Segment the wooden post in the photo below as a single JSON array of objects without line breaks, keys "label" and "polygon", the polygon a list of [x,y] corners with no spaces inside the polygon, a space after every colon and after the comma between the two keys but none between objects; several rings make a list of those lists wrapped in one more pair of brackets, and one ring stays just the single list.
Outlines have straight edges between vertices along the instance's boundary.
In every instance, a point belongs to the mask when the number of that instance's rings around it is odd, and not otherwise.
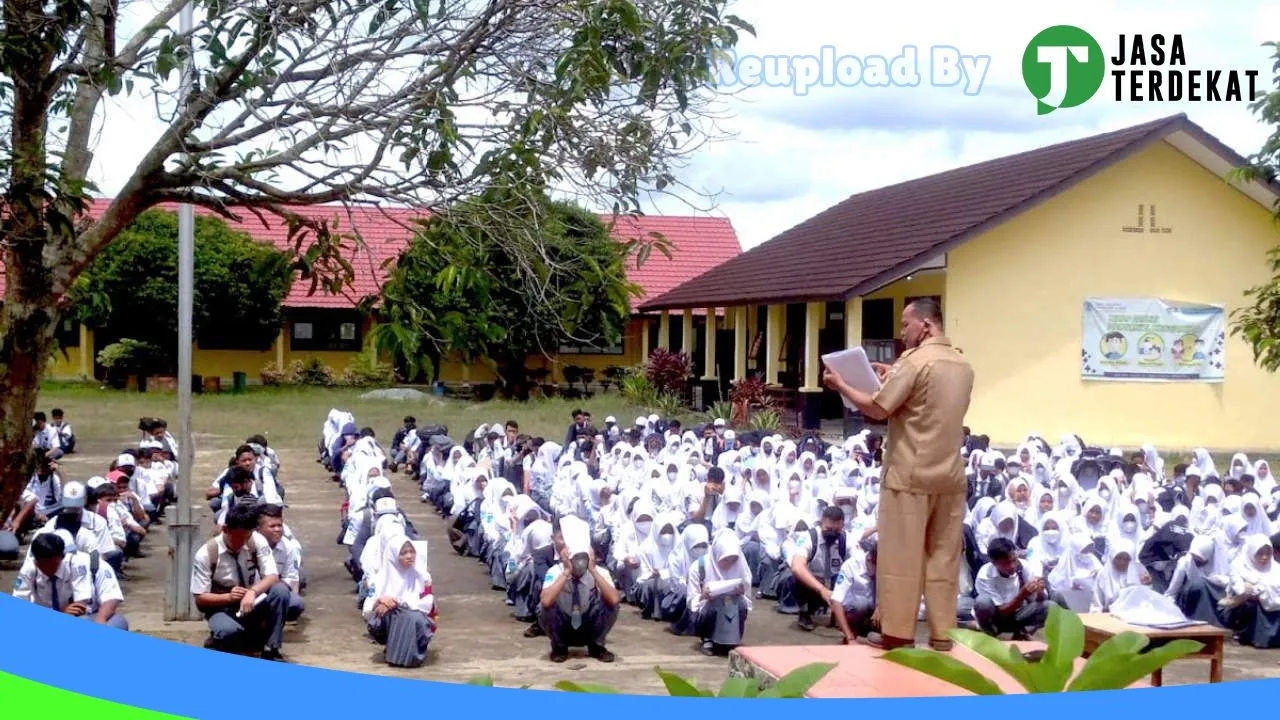
[{"label": "wooden post", "polygon": [[285,369],[285,345],[287,341],[286,327],[281,328],[276,341],[276,365],[277,371],[283,373]]},{"label": "wooden post", "polygon": [[748,333],[749,329],[747,307],[742,305],[734,308],[735,317],[734,321],[735,365],[735,380],[743,380],[747,377]]},{"label": "wooden post", "polygon": [[717,380],[716,361],[716,334],[718,325],[716,312],[716,308],[710,306],[706,311],[706,329],[704,353],[705,363],[703,380]]},{"label": "wooden post", "polygon": [[777,385],[779,374],[779,357],[781,353],[781,345],[785,329],[785,305],[768,305],[767,309],[765,381],[769,385]]},{"label": "wooden post", "polygon": [[660,316],[658,340],[658,347],[666,350],[670,350],[670,315],[669,311],[663,310]]},{"label": "wooden post", "polygon": [[808,302],[806,306],[806,323],[804,345],[805,352],[804,383],[803,392],[821,392],[820,377],[819,341],[820,319],[824,304],[819,302]]},{"label": "wooden post", "polygon": [[845,303],[845,340],[846,348],[853,348],[862,345],[862,314],[863,306],[862,297],[856,296],[847,299]]}]

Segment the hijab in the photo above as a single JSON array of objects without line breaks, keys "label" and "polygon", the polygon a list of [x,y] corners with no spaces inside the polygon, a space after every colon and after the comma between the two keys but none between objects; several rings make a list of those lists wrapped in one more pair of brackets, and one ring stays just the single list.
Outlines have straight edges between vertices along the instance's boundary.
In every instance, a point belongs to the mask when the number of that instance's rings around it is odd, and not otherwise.
[{"label": "hijab", "polygon": [[1058,563],[1049,574],[1048,578],[1051,588],[1056,591],[1078,590],[1092,593],[1098,575],[1101,569],[1101,563],[1091,550],[1092,539],[1086,535],[1074,534],[1069,535],[1067,550],[1061,555]]},{"label": "hijab", "polygon": [[[707,584],[731,581],[741,581],[743,590],[741,595],[750,611],[751,599],[752,576],[744,557],[737,535],[730,532],[717,533],[705,563]],[[722,568],[719,562],[735,558],[728,568]]]},{"label": "hijab", "polygon": [[[403,534],[391,539],[387,544],[388,551],[383,554],[382,567],[374,582],[375,591],[378,596],[388,596],[402,601],[406,600],[413,601],[422,597],[431,581],[427,568],[427,561],[425,548],[420,547]],[[414,547],[416,554],[415,565],[407,570],[400,565],[399,556],[406,545]]]},{"label": "hijab", "polygon": [[[709,543],[709,534],[704,524],[700,523],[690,523],[680,534],[675,550],[668,567],[669,574],[672,581],[684,583],[688,580],[689,573],[697,559],[707,552]],[[703,546],[700,554],[695,550],[699,545]]]}]

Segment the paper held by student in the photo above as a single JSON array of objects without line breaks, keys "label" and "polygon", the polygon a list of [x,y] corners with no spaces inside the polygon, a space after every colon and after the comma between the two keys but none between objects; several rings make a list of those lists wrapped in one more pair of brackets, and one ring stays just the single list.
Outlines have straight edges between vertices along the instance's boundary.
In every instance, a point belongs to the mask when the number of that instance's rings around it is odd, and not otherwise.
[{"label": "paper held by student", "polygon": [[[850,386],[860,391],[871,394],[878,392],[882,386],[862,346],[827,354],[822,356],[823,363],[837,374]],[[847,398],[842,398],[844,403],[849,409],[857,409]]]}]

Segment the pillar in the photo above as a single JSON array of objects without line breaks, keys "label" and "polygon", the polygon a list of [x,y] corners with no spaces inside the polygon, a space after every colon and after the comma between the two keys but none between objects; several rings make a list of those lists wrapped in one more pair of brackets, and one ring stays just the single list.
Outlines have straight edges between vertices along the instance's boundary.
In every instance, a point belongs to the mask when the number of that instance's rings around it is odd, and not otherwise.
[{"label": "pillar", "polygon": [[88,329],[83,323],[79,327],[79,375],[83,378],[91,378],[89,357],[92,352],[91,343]]},{"label": "pillar", "polygon": [[692,360],[695,350],[695,336],[693,310],[687,307],[683,312],[682,341],[682,352]]},{"label": "pillar", "polygon": [[286,327],[282,327],[278,335],[276,342],[276,366],[277,372],[283,373],[285,369],[285,345],[287,340]]},{"label": "pillar", "polygon": [[641,333],[640,362],[646,362],[649,356],[650,336],[650,323],[648,317],[640,317]]},{"label": "pillar", "polygon": [[658,347],[665,349],[670,349],[670,313],[664,309],[660,316],[658,340]]},{"label": "pillar", "polygon": [[847,299],[845,303],[845,342],[846,348],[853,348],[862,345],[862,314],[863,304],[862,297],[856,296]]},{"label": "pillar", "polygon": [[735,381],[747,378],[748,333],[749,329],[746,305],[734,308],[734,334],[735,356]]},{"label": "pillar", "polygon": [[718,323],[717,319],[716,308],[710,306],[706,311],[706,328],[704,354],[705,366],[703,380],[718,380],[716,365],[716,335]]},{"label": "pillar", "polygon": [[781,345],[785,329],[785,305],[769,305],[767,309],[765,379],[766,384],[777,385],[779,373],[779,357],[781,353]]},{"label": "pillar", "polygon": [[805,430],[818,429],[821,421],[820,408],[822,393],[820,381],[819,336],[821,325],[821,316],[824,311],[825,304],[821,302],[808,302],[806,306],[806,317],[804,343],[804,380],[802,390],[802,424]]}]

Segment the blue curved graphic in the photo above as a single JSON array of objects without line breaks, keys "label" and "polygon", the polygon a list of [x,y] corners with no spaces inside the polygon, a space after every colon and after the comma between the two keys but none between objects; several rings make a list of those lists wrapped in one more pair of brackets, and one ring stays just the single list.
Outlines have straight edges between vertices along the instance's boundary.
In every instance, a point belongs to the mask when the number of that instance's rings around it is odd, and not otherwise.
[{"label": "blue curved graphic", "polygon": [[[779,712],[795,713],[794,704],[782,710],[777,703],[796,703],[788,700],[747,700],[598,695],[482,687],[351,673],[260,661],[110,629],[43,609],[0,593],[0,671],[82,695],[186,718],[214,720],[228,716],[227,694],[219,691],[210,678],[226,678],[228,687],[269,689],[279,707],[300,718],[367,717],[374,708],[397,708],[394,713],[407,716],[496,716],[576,718],[705,712],[709,708],[685,704],[716,702],[716,713],[731,713],[738,720],[776,720]],[[936,718],[949,714],[1026,713],[1042,719],[1140,715],[1144,717],[1219,711],[1228,703],[1269,707],[1280,687],[1280,679],[1107,692],[946,698],[805,701],[845,707],[805,708],[805,712],[880,712],[899,720]],[[111,668],[125,662],[144,663],[149,669],[148,683],[121,682],[113,672],[95,672],[93,668]],[[565,667],[545,663],[546,680],[589,679]],[[70,656],[99,659],[87,665],[67,662]],[[636,672],[652,672],[652,668],[637,666]]]}]

